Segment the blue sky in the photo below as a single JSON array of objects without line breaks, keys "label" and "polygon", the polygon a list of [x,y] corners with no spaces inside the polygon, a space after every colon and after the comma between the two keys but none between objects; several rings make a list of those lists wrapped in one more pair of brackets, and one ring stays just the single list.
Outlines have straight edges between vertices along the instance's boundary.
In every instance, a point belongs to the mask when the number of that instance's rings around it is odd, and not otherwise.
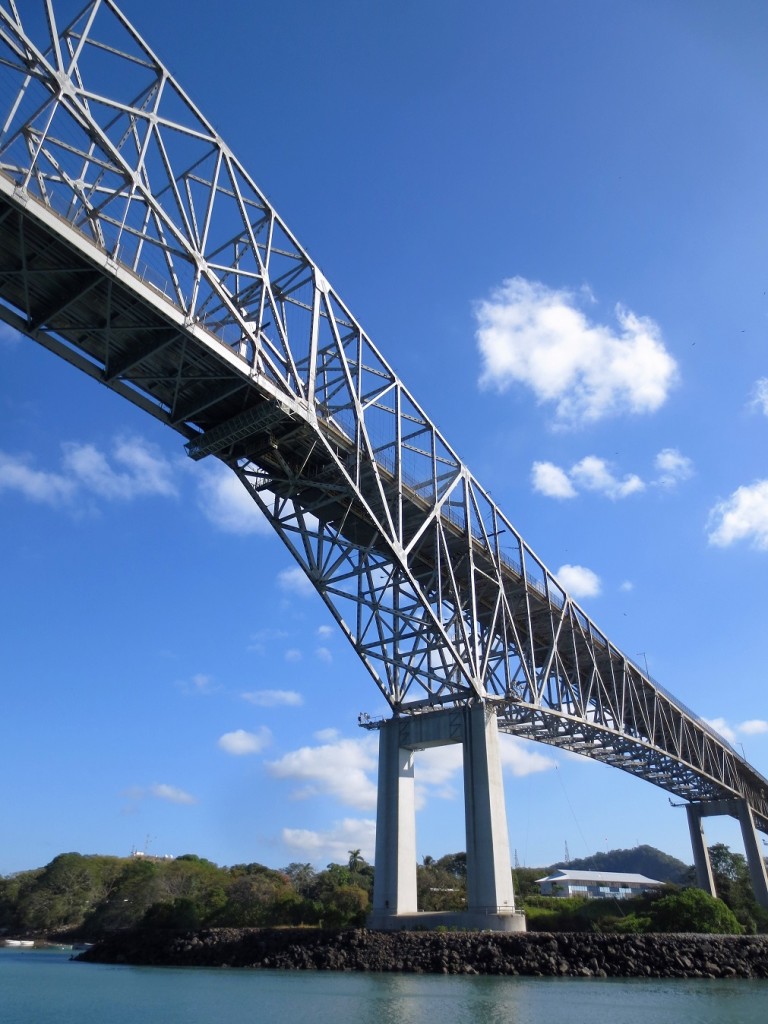
[{"label": "blue sky", "polygon": [[[275,7],[235,1],[215,20],[208,5],[164,0],[162,24],[155,4],[124,0],[123,9],[239,156],[418,400],[526,539],[610,638],[684,703],[719,727],[759,770],[768,775],[768,720],[764,660],[768,551],[768,439],[766,107],[768,9],[760,2],[700,0],[379,3],[291,0]],[[1,873],[37,866],[63,851],[197,853],[223,864],[340,860],[354,847],[373,855],[376,740],[356,727],[358,712],[385,713],[376,688],[280,544],[216,464],[187,460],[180,437],[35,345],[4,330],[0,335],[0,676],[4,682]],[[660,790],[593,762],[505,738],[503,750],[511,845],[520,863],[537,866],[599,850],[650,843],[690,861],[685,815]],[[419,856],[464,849],[460,766],[454,749],[419,756]],[[709,818],[708,836],[741,849],[735,824]]]}]

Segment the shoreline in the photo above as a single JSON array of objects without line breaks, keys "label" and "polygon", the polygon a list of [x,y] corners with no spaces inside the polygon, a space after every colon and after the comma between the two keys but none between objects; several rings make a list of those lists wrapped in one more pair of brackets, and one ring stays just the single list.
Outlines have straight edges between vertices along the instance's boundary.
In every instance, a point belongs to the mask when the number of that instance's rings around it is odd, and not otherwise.
[{"label": "shoreline", "polygon": [[646,978],[723,978],[768,979],[768,936],[652,934],[441,932],[380,932],[363,929],[328,931],[316,929],[223,928],[192,931],[138,929],[109,936],[73,959],[82,962],[144,966],[359,971],[447,974],[494,974],[547,977]]}]

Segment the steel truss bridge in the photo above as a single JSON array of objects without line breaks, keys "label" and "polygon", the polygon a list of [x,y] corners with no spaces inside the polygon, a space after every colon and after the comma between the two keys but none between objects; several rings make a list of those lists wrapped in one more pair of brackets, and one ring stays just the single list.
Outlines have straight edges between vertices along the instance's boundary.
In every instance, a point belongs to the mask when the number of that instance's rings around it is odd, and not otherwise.
[{"label": "steel truss bridge", "polygon": [[495,709],[500,730],[583,754],[652,782],[689,802],[746,799],[759,829],[768,832],[768,782],[714,731],[618,650],[559,584],[441,435],[220,136],[112,1],[0,0],[0,316],[12,326],[183,435],[190,458],[217,457],[237,475],[312,582],[396,715],[409,715],[484,702]]}]

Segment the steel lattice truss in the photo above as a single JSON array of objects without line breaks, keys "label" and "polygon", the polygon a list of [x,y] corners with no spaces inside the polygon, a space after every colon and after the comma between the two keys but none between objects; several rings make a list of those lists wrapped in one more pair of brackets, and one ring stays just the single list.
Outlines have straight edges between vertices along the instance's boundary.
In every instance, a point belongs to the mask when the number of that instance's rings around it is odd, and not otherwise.
[{"label": "steel lattice truss", "polygon": [[64,0],[0,1],[0,314],[9,323],[184,434],[192,459],[215,455],[235,471],[314,584],[395,712],[418,713],[481,699],[494,703],[503,730],[583,753],[643,777],[692,801],[738,794],[749,799],[761,828],[768,829],[768,784],[724,740],[619,652],[564,591],[442,437],[227,146],[112,1],[94,0],[77,9]]}]

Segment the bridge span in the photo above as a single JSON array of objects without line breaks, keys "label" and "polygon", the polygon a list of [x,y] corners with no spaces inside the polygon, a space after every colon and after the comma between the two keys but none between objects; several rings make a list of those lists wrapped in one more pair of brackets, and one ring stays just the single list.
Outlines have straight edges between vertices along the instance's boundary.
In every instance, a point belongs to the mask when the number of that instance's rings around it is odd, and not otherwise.
[{"label": "bridge span", "polygon": [[430,420],[230,149],[112,0],[41,0],[39,5],[0,0],[0,318],[179,433],[191,459],[219,458],[238,476],[314,585],[392,709],[393,719],[382,730],[375,910],[380,924],[415,912],[415,857],[411,858],[413,750],[425,745],[460,741],[464,747],[469,865],[477,884],[470,910],[501,919],[514,912],[496,736],[499,730],[580,753],[654,783],[687,802],[700,883],[712,888],[701,822],[709,813],[732,813],[742,825],[758,899],[768,906],[768,881],[754,829],[768,833],[768,782],[729,743],[612,644],[538,558]]}]

